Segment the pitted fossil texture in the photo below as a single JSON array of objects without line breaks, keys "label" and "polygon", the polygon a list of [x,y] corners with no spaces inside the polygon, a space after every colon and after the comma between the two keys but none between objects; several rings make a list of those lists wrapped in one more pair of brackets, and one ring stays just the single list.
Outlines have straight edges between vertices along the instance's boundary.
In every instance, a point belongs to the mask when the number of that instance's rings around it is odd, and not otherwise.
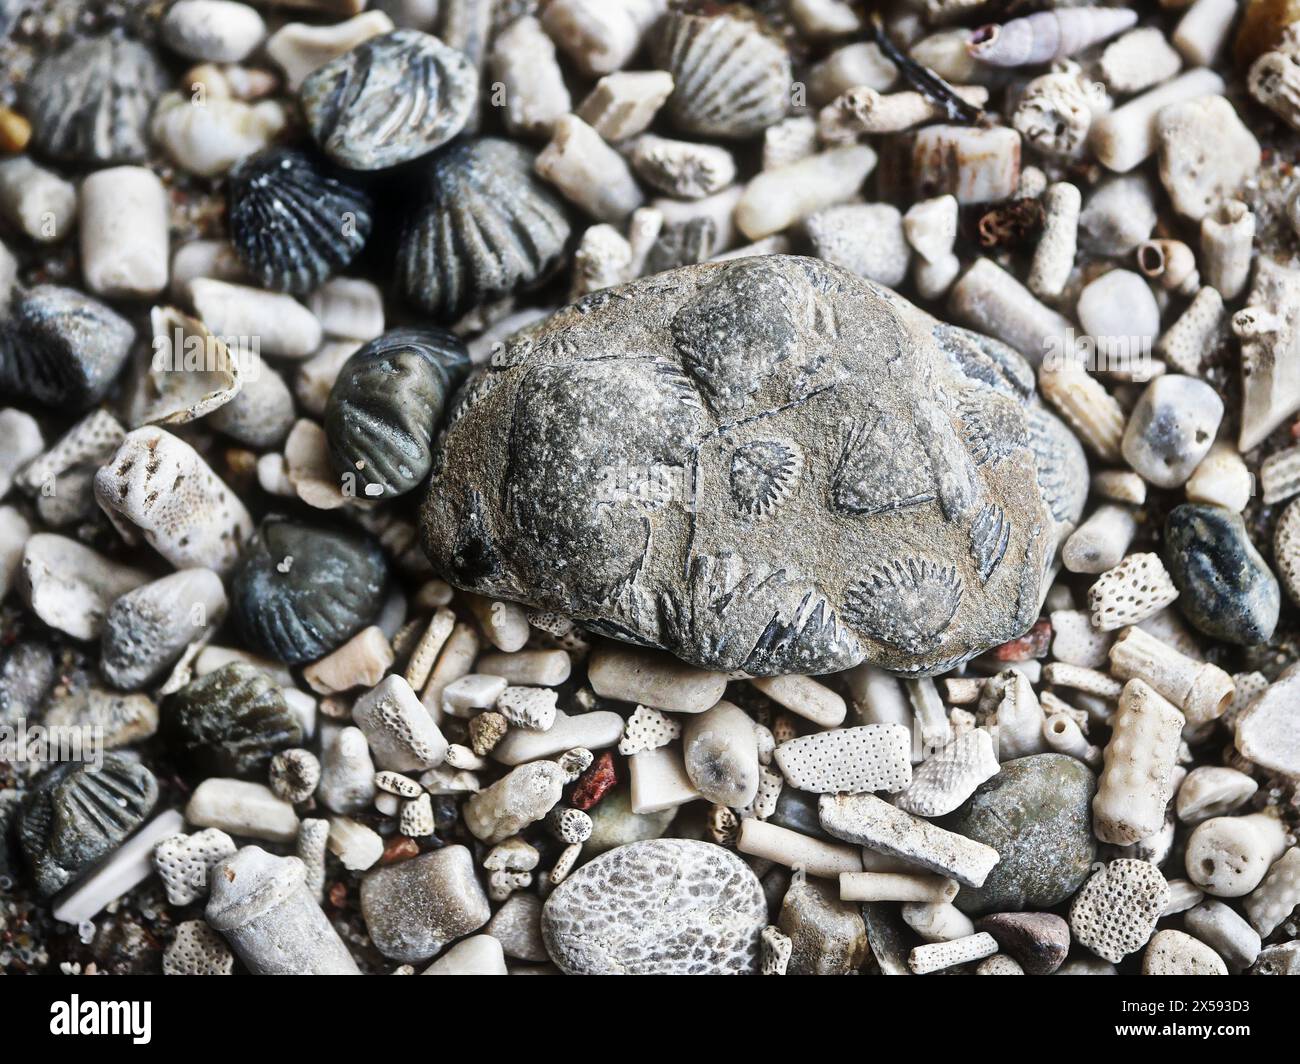
[{"label": "pitted fossil texture", "polygon": [[1037,401],[1029,365],[1001,343],[938,322],[888,290],[816,259],[770,256],[687,267],[595,293],[511,338],[461,390],[437,449],[424,515],[424,545],[436,568],[458,586],[564,613],[591,630],[630,642],[662,647],[701,667],[759,675],[833,672],[866,660],[903,673],[935,674],[1024,631],[1035,617],[1057,521],[1078,520],[1086,466],[1076,440]]}]

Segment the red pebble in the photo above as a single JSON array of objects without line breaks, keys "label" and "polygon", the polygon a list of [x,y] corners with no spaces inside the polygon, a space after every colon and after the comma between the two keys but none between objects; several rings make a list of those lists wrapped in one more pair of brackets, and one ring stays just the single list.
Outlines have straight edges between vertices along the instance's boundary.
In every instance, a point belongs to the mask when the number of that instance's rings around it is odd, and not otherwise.
[{"label": "red pebble", "polygon": [[578,780],[571,795],[570,804],[577,809],[585,811],[596,805],[617,782],[613,754],[609,751],[604,751],[593,763],[590,767]]},{"label": "red pebble", "polygon": [[991,652],[994,659],[1000,662],[1021,662],[1045,657],[1048,653],[1052,636],[1051,622],[1043,617],[1031,627],[1029,631],[1019,638],[1011,640],[997,647]]},{"label": "red pebble", "polygon": [[412,857],[418,856],[420,852],[418,844],[415,840],[407,836],[395,835],[386,842],[380,862],[382,864],[389,864]]}]

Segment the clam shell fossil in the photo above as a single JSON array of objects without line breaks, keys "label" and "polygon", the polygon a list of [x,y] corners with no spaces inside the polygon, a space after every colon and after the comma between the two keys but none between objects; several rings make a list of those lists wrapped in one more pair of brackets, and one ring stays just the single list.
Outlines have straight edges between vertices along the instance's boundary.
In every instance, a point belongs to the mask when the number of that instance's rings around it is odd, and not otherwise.
[{"label": "clam shell fossil", "polygon": [[333,464],[341,475],[353,474],[364,484],[363,495],[401,495],[415,488],[431,469],[431,441],[447,398],[469,371],[469,356],[464,344],[450,332],[437,328],[392,330],[361,348],[345,364],[331,391],[324,421]]},{"label": "clam shell fossil", "polygon": [[132,326],[115,311],[75,289],[41,284],[26,293],[0,328],[0,393],[26,397],[47,405],[79,412],[103,399],[125,363],[135,336]]},{"label": "clam shell fossil", "polygon": [[317,143],[333,161],[352,170],[378,170],[421,157],[450,140],[466,125],[478,102],[478,73],[465,54],[420,31],[402,29],[367,40],[316,70],[303,83],[298,93],[305,117]]},{"label": "clam shell fossil", "polygon": [[412,303],[430,313],[453,319],[482,303],[530,285],[544,277],[555,264],[569,236],[570,228],[559,198],[532,175],[533,154],[519,145],[498,138],[484,138],[452,146],[431,161],[424,176],[426,201],[407,222],[398,251],[398,283]]},{"label": "clam shell fossil", "polygon": [[280,686],[263,671],[246,662],[232,662],[192,682],[168,698],[163,705],[162,728],[170,747],[188,768],[202,779],[211,776],[264,777],[276,751],[299,745],[303,738],[301,724],[288,706]]},{"label": "clam shell fossil", "polygon": [[372,201],[366,192],[326,174],[307,153],[274,147],[243,160],[230,174],[229,217],[231,240],[239,258],[263,287],[295,293],[307,293],[348,265],[363,248],[372,230]]},{"label": "clam shell fossil", "polygon": [[142,44],[117,35],[78,41],[64,51],[41,60],[24,86],[22,96],[25,112],[32,121],[34,142],[41,152],[52,157],[85,163],[142,162],[148,154],[147,123],[155,101],[165,87],[166,74],[151,50]]},{"label": "clam shell fossil", "polygon": [[108,753],[98,769],[94,764],[69,762],[58,765],[45,774],[28,793],[17,817],[17,834],[40,895],[47,898],[69,884],[96,861],[117,847],[148,815],[157,800],[158,788],[153,774],[141,764],[121,754]]},{"label": "clam shell fossil", "polygon": [[782,43],[767,33],[754,18],[740,14],[697,15],[675,12],[664,19],[655,30],[654,53],[657,65],[671,73],[675,86],[665,108],[678,129],[695,135],[741,139],[752,136],[785,117],[792,85],[790,56]]},{"label": "clam shell fossil", "polygon": [[992,24],[980,27],[973,31],[967,45],[968,52],[978,60],[993,66],[1012,67],[1046,63],[1074,55],[1133,26],[1137,21],[1137,12],[1126,8],[1077,7],[1039,12],[998,25]]},{"label": "clam shell fossil", "polygon": [[186,423],[208,415],[235,398],[242,385],[239,363],[226,346],[199,321],[172,307],[153,307],[150,313],[153,343],[147,363],[141,366],[130,401],[129,419],[132,429],[147,424],[169,425]]},{"label": "clam shell fossil", "polygon": [[247,645],[288,665],[318,660],[372,622],[382,605],[389,570],[381,548],[364,533],[310,525],[274,515],[264,520],[248,547],[230,585],[231,614]]}]

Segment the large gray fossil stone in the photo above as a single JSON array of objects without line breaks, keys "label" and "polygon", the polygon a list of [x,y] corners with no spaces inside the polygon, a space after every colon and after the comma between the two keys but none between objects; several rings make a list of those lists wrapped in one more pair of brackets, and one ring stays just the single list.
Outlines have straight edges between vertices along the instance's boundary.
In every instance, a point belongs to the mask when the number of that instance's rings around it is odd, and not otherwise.
[{"label": "large gray fossil stone", "polygon": [[565,613],[594,632],[664,648],[701,667],[760,675],[841,671],[864,659],[906,674],[935,674],[1023,632],[1034,621],[1060,522],[1077,521],[1087,487],[1087,467],[1077,441],[1037,400],[1030,366],[1002,343],[939,322],[888,290],[814,258],[771,256],[686,267],[599,292],[514,336],[456,395],[437,449],[423,517],[424,545],[435,567],[457,586]]}]

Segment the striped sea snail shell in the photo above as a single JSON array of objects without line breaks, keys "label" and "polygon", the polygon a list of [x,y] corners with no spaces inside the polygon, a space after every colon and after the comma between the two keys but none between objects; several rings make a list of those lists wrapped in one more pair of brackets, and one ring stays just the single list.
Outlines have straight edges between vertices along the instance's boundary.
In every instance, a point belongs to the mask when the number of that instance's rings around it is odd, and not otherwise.
[{"label": "striped sea snail shell", "polygon": [[399,286],[413,305],[445,319],[457,318],[480,304],[528,286],[544,278],[556,264],[571,231],[561,200],[531,173],[534,154],[519,145],[496,137],[458,143],[436,155],[422,175],[425,201],[408,220],[400,241],[397,266]]},{"label": "striped sea snail shell", "polygon": [[329,174],[307,153],[283,148],[271,148],[247,158],[230,173],[229,218],[231,240],[239,257],[254,278],[267,288],[296,293],[308,292],[348,265],[364,246],[372,228],[372,200],[367,192]]},{"label": "striped sea snail shell", "polygon": [[447,399],[468,373],[470,362],[466,347],[454,334],[440,328],[403,328],[390,331],[363,346],[346,361],[331,391],[324,421],[333,463],[341,475],[353,474],[364,486],[361,494],[397,496],[412,490],[425,478],[431,466],[431,442]]},{"label": "striped sea snail shell", "polygon": [[147,125],[154,102],[164,89],[166,74],[152,51],[141,43],[117,35],[82,40],[38,63],[22,90],[24,108],[32,123],[34,144],[42,153],[58,159],[97,164],[144,161],[148,151]]},{"label": "striped sea snail shell", "polygon": [[677,128],[690,134],[740,139],[756,135],[786,115],[792,86],[792,69],[786,46],[765,30],[755,17],[737,12],[708,15],[677,13],[668,15],[656,26],[653,47],[656,64],[672,74],[675,86],[665,108]]}]

